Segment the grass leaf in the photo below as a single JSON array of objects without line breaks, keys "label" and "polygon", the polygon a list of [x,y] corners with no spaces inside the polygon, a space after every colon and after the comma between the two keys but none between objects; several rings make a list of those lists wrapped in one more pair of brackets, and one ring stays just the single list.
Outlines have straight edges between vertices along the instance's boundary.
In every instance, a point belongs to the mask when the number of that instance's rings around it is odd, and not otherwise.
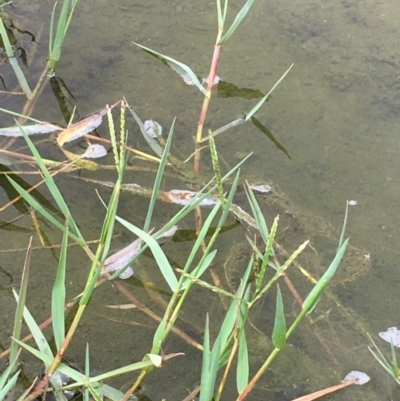
[{"label": "grass leaf", "polygon": [[185,72],[200,91],[204,94],[206,94],[206,90],[201,83],[194,72],[191,69],[191,68],[184,64],[172,58],[139,44],[134,42],[131,43],[133,43],[144,50],[164,60],[169,64],[168,62],[172,63],[176,65]]},{"label": "grass leaf", "polygon": [[163,149],[156,139],[148,135],[145,128],[143,123],[139,116],[136,113],[132,107],[128,104],[127,103],[127,107],[136,121],[139,127],[144,138],[148,144],[157,156],[161,158],[163,154]]},{"label": "grass leaf", "polygon": [[282,295],[278,284],[277,290],[276,307],[275,319],[274,326],[272,334],[272,339],[274,346],[278,349],[283,349],[286,343],[286,325]]},{"label": "grass leaf", "polygon": [[120,222],[124,226],[133,233],[139,237],[148,245],[151,250],[161,272],[164,278],[168,284],[171,290],[174,291],[177,289],[178,283],[174,272],[166,256],[162,250],[160,246],[154,238],[148,234],[131,223],[117,216],[116,215],[116,220]]},{"label": "grass leaf", "polygon": [[252,6],[254,2],[254,0],[247,0],[247,1],[237,15],[234,20],[232,24],[228,30],[223,36],[217,45],[221,45],[229,39],[236,30],[240,24],[246,16]]},{"label": "grass leaf", "polygon": [[245,332],[244,328],[240,331],[239,340],[239,347],[237,364],[236,379],[238,394],[241,394],[243,390],[247,387],[249,380],[249,363],[248,350]]},{"label": "grass leaf", "polygon": [[293,66],[295,64],[292,64],[281,77],[274,85],[268,93],[251,109],[249,113],[247,113],[245,117],[245,121],[246,121],[250,120],[253,115],[255,114],[268,98],[276,88],[286,76],[289,72]]},{"label": "grass leaf", "polygon": [[0,18],[0,34],[4,48],[5,48],[9,61],[12,67],[20,85],[22,89],[25,93],[28,98],[32,97],[32,92],[27,81],[25,76],[14,54],[3,20],[3,18]]},{"label": "grass leaf", "polygon": [[65,321],[64,312],[66,297],[65,278],[67,253],[68,247],[68,218],[66,220],[59,261],[56,277],[53,287],[52,294],[52,322],[54,337],[57,349],[59,351],[65,339]]},{"label": "grass leaf", "polygon": [[318,282],[311,291],[306,298],[303,303],[303,307],[306,311],[311,312],[315,307],[323,291],[336,272],[337,269],[340,263],[348,244],[349,239],[346,239],[345,241],[337,252],[333,260],[327,270],[323,275]]},{"label": "grass leaf", "polygon": [[171,126],[169,134],[167,140],[158,169],[157,174],[153,188],[153,190],[149,205],[143,230],[144,232],[148,232],[149,230],[152,217],[155,205],[164,173],[165,167],[168,161],[168,157],[174,131],[175,119],[174,119]]}]

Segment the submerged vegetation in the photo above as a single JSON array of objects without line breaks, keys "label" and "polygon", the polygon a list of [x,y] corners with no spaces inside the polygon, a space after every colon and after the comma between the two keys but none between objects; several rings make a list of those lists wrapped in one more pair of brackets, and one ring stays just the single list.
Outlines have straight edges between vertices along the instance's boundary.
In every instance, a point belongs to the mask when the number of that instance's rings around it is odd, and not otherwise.
[{"label": "submerged vegetation", "polygon": [[[334,242],[334,236],[323,222],[293,217],[297,213],[277,187],[242,178],[240,168],[250,155],[245,156],[233,167],[224,173],[215,137],[234,127],[250,122],[263,132],[288,157],[288,152],[254,116],[290,71],[291,65],[266,94],[243,116],[214,131],[204,129],[214,86],[218,84],[217,68],[223,46],[237,30],[251,8],[254,0],[247,0],[229,26],[227,19],[229,2],[217,1],[218,30],[208,76],[202,83],[190,67],[168,56],[138,44],[143,50],[161,60],[202,93],[203,100],[196,129],[193,167],[173,154],[170,147],[174,140],[175,120],[171,124],[168,135],[163,135],[161,126],[153,120],[143,121],[125,97],[75,122],[75,111],[71,112],[66,127],[31,118],[37,101],[47,84],[67,91],[57,72],[62,46],[79,0],[64,0],[61,6],[55,6],[51,19],[48,61],[35,87],[31,90],[10,41],[7,18],[0,23],[0,32],[6,53],[27,102],[21,112],[1,109],[17,118],[15,127],[1,127],[0,135],[8,137],[0,152],[1,164],[12,166],[17,163],[24,169],[3,171],[14,195],[2,210],[15,205],[22,199],[32,217],[35,233],[43,245],[48,243],[41,226],[50,224],[62,233],[56,277],[52,287],[50,317],[40,325],[27,302],[33,247],[31,238],[27,247],[21,282],[18,289],[11,289],[17,303],[11,339],[1,338],[8,345],[0,357],[9,359],[0,379],[0,399],[32,400],[52,392],[58,401],[72,398],[126,400],[142,395],[140,391],[155,369],[162,371],[186,356],[179,347],[168,353],[164,353],[172,336],[178,336],[184,345],[201,352],[202,360],[196,371],[200,373],[186,400],[217,401],[227,393],[231,398],[234,381],[236,400],[241,401],[254,391],[279,357],[283,361],[276,369],[288,369],[289,364],[296,364],[305,375],[326,376],[335,383],[345,377],[342,383],[300,398],[304,401],[315,399],[353,384],[363,384],[369,379],[360,372],[352,372],[348,377],[315,324],[321,317],[313,318],[312,313],[326,298],[334,304],[342,318],[365,337],[366,331],[350,311],[341,304],[329,287],[340,274],[340,265],[353,266],[355,271],[338,281],[348,280],[361,272],[369,257],[350,245],[345,236],[347,209],[340,237]],[[121,367],[95,375],[91,373],[90,339],[81,360],[85,368],[79,369],[68,363],[68,351],[72,341],[81,335],[79,329],[91,306],[90,302],[100,287],[110,283],[130,303],[119,308],[137,308],[153,322],[151,349],[140,349],[141,358]],[[98,193],[104,216],[101,230],[95,241],[89,240],[60,190],[56,178],[70,174],[71,186],[78,180],[113,190],[108,200]],[[163,283],[142,283],[149,293],[157,294],[158,307],[162,306],[162,314],[150,307],[132,291],[129,283],[143,257],[150,254]],[[299,329],[300,323],[313,327],[315,346],[322,347],[328,356],[329,364],[318,362],[289,347],[287,342]],[[81,248],[90,264],[84,284],[76,286],[73,300],[67,301],[69,254],[75,245]],[[119,213],[120,200],[125,192],[148,200],[148,209],[141,227]],[[319,225],[324,244],[332,247],[323,257],[323,270],[305,268],[303,256],[315,263],[317,253],[307,237],[298,240],[298,232],[313,236],[307,225]],[[218,305],[205,303],[201,308],[201,326],[183,317],[193,292],[203,288]],[[20,356],[27,352],[43,363],[45,373],[38,379],[27,383],[21,379],[23,368]],[[35,134],[52,135],[57,132],[56,141],[62,160],[46,159],[32,139]],[[130,146],[126,121],[132,116],[153,154]],[[147,186],[125,182],[126,173],[131,170],[156,172],[154,182]],[[180,263],[174,262],[162,244],[168,240],[190,243]],[[399,383],[399,371],[392,343],[392,362],[388,362],[374,343],[376,358]],[[116,253],[112,252],[119,224],[136,239]],[[241,227],[245,243],[224,245],[223,234],[237,226]],[[103,171],[113,171],[116,180],[108,181],[71,174],[77,171]],[[167,204],[180,206],[176,213],[162,222],[154,215]],[[10,150],[18,137],[24,137],[30,154]],[[112,384],[112,379],[130,373],[129,385],[123,390]],[[109,137],[103,138],[91,134],[103,121],[107,122]],[[165,179],[171,176],[183,184],[184,189],[166,189]],[[25,174],[36,174],[42,178],[30,187],[20,178]],[[44,202],[36,189],[46,185],[52,202]],[[207,151],[211,152],[212,172],[203,166],[202,156]],[[68,150],[69,143],[79,140],[84,150],[79,154]],[[180,227],[194,215],[195,229],[189,233]],[[295,282],[306,277],[308,290],[297,290]],[[223,269],[217,269],[224,246],[228,249]],[[269,326],[262,332],[258,327],[260,314]],[[96,160],[111,155],[113,163],[106,165]],[[286,310],[292,299],[296,301],[291,315]],[[269,222],[266,216],[266,209],[277,214]],[[51,340],[43,332],[51,324],[52,330]],[[23,338],[22,333],[26,326],[30,334]],[[294,220],[297,229],[289,229]],[[182,381],[181,387],[193,385]]]}]

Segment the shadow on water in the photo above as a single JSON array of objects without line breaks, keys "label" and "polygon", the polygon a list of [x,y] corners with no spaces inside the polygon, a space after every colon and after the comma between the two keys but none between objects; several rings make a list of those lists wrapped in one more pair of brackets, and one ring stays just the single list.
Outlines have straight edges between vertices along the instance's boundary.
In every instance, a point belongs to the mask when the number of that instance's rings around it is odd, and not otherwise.
[{"label": "shadow on water", "polygon": [[[398,155],[400,119],[398,38],[400,10],[399,2],[351,1],[332,2],[287,0],[275,3],[257,2],[248,20],[224,49],[219,72],[221,77],[206,125],[214,130],[244,115],[270,88],[293,61],[296,67],[250,123],[237,126],[215,138],[224,170],[233,167],[245,154],[254,153],[243,169],[243,177],[272,183],[273,192],[260,199],[269,224],[280,213],[279,242],[290,252],[308,238],[312,244],[299,263],[319,278],[335,252],[346,199],[358,200],[350,212],[349,230],[352,246],[337,277],[309,322],[305,322],[254,393],[256,399],[288,400],[340,381],[349,370],[365,370],[373,379],[373,386],[346,390],[346,400],[394,400],[400,392],[382,372],[367,350],[367,331],[376,339],[378,332],[398,323],[398,211],[400,159]],[[216,28],[214,3],[206,2],[174,3],[152,0],[134,2],[87,0],[79,5],[66,40],[57,75],[51,79],[35,107],[34,117],[65,126],[73,115],[75,120],[125,96],[143,119],[155,119],[167,128],[177,116],[173,153],[184,161],[190,154],[203,95],[186,85],[173,70],[133,46],[133,40],[189,64],[201,78],[207,75]],[[125,302],[114,286],[105,285],[96,292],[69,356],[82,364],[86,341],[90,343],[94,366],[106,370],[139,360],[150,349],[155,323],[135,310],[112,310],[106,306]],[[0,330],[1,342],[7,341],[14,305],[8,290],[19,281],[26,247],[34,226],[28,207],[21,201],[2,211],[1,225],[0,302],[8,316]],[[17,54],[33,82],[41,72],[46,56],[51,8],[39,1],[28,1],[11,8],[7,27],[14,36]],[[181,399],[198,383],[202,355],[177,338],[171,338],[164,352],[184,351],[186,355],[147,379],[144,391],[151,399]],[[39,221],[46,241],[44,246],[36,234],[29,304],[38,322],[50,315],[49,301],[57,264],[57,251],[47,245],[61,243],[61,233]],[[105,211],[94,189],[107,201],[111,191],[63,174],[56,179],[85,237],[97,241]],[[214,269],[227,289],[236,287],[248,260],[247,231],[232,218],[218,242],[218,257]],[[165,305],[164,294],[168,292],[151,254],[145,254],[135,266],[136,276],[125,284],[138,299],[161,314]],[[197,286],[189,299],[180,321],[185,330],[200,342],[207,310],[217,323],[222,314],[219,297]],[[256,370],[271,347],[270,339],[274,300],[268,296],[251,318],[254,326],[249,336],[250,356]],[[173,241],[163,246],[174,267],[182,268],[193,241],[194,220],[188,217]],[[78,247],[70,247],[67,296],[71,298],[80,292],[89,263]],[[148,199],[123,192],[119,214],[136,225],[143,226]],[[62,162],[63,156],[50,136],[36,140],[43,157]],[[151,188],[155,171],[138,170],[127,170],[126,180]],[[155,209],[154,224],[162,226],[176,211],[178,206],[159,203]],[[115,173],[110,169],[70,173],[75,177],[114,181]],[[129,145],[141,149],[147,147],[134,121],[128,121]],[[21,111],[24,101],[21,97],[0,93],[1,107]],[[56,216],[58,212],[42,185],[31,193]],[[311,284],[294,268],[291,278],[300,293],[306,293]],[[18,86],[7,63],[3,62],[0,71],[7,89]],[[16,196],[1,177],[0,208]],[[115,251],[133,240],[120,226],[114,241]],[[287,289],[285,306],[289,320],[299,311]],[[165,190],[185,185],[174,175],[165,179]],[[38,182],[37,176],[21,175],[20,184],[28,187]],[[12,163],[1,168],[3,172],[30,168]],[[211,161],[207,151],[203,151],[204,179]],[[17,139],[12,150],[26,152],[23,140]],[[35,377],[37,366],[25,367],[27,377]],[[95,133],[102,138],[108,134],[101,125]],[[237,203],[247,208],[244,196],[238,193]],[[233,1],[232,16],[241,6],[241,1]],[[13,125],[13,119],[5,115],[4,126]],[[83,141],[68,148],[80,152]],[[101,163],[113,165],[112,154]],[[129,165],[144,167],[136,158]],[[342,393],[329,399],[343,399]]]}]

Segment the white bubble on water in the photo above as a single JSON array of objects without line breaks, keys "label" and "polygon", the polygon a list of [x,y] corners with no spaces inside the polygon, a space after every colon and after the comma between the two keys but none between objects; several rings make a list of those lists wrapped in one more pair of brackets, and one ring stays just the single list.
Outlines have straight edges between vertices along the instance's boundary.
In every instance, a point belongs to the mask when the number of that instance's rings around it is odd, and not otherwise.
[{"label": "white bubble on water", "polygon": [[349,200],[348,203],[350,206],[354,206],[357,205],[358,201],[357,203],[357,200]]}]

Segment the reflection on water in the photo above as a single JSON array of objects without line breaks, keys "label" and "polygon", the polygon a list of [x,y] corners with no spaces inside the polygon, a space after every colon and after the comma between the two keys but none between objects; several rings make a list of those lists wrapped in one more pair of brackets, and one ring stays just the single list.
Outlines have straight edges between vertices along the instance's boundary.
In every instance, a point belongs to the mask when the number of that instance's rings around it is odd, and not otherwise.
[{"label": "reflection on water", "polygon": [[[326,297],[315,312],[315,330],[307,323],[291,340],[292,345],[256,394],[263,398],[266,393],[288,399],[318,386],[317,373],[314,380],[306,375],[315,369],[315,361],[321,364],[321,384],[334,384],[350,370],[366,370],[375,386],[346,390],[347,399],[359,399],[384,400],[396,399],[400,392],[374,362],[367,349],[367,339],[361,333],[369,331],[377,342],[379,332],[398,323],[398,267],[400,164],[399,152],[400,110],[399,84],[400,58],[398,51],[400,4],[393,0],[387,2],[346,0],[334,2],[284,0],[279,2],[256,2],[248,20],[223,48],[218,74],[224,84],[213,99],[206,128],[216,129],[244,116],[294,61],[293,70],[257,114],[257,120],[271,136],[251,124],[242,124],[219,135],[216,142],[225,169],[237,163],[237,156],[255,152],[243,169],[244,176],[255,176],[280,188],[285,223],[281,225],[281,239],[289,250],[312,236],[319,254],[308,253],[301,262],[312,270],[316,261],[325,267],[335,249],[346,200],[354,199],[358,202],[350,211],[348,231],[358,256],[352,266],[356,269],[367,254],[371,257],[370,267],[350,280],[341,280],[331,288],[334,299]],[[112,2],[93,0],[80,3],[65,43],[56,81],[44,91],[35,109],[34,117],[63,125],[70,114],[60,110],[59,93],[68,98],[69,112],[74,104],[82,117],[125,96],[143,120],[154,119],[167,128],[177,116],[174,151],[183,161],[193,150],[193,137],[203,96],[196,88],[188,86],[169,68],[133,45],[134,41],[173,57],[192,67],[199,77],[207,76],[216,32],[216,15],[213,2],[167,2],[152,0],[130,2],[122,0]],[[82,343],[77,343],[72,351],[78,358],[83,355],[84,343],[89,340],[99,365],[112,368],[142,357],[143,349],[148,350],[151,342],[149,334],[154,326],[138,313],[121,311],[112,316],[121,323],[104,320],[110,313],[104,306],[120,296],[108,286],[98,291],[92,302],[97,305],[96,312],[88,315],[81,329]],[[91,239],[97,239],[104,211],[92,187],[81,181],[59,176],[58,181],[85,235]],[[195,385],[200,371],[200,355],[176,340],[167,345],[170,351],[185,350],[187,357],[171,367],[170,380],[161,384],[151,377],[147,385],[151,397],[184,398],[180,377],[185,375],[188,387]],[[20,2],[16,12],[19,27],[38,35],[38,26],[45,25],[30,66],[31,82],[36,82],[45,61],[50,6],[39,1]],[[48,299],[57,264],[56,253],[44,249],[34,254],[31,285],[32,311],[39,320],[49,316]],[[2,222],[14,221],[12,236],[2,224],[2,251],[26,247],[32,224],[24,204],[18,203],[3,212]],[[2,252],[1,257],[0,285],[8,288],[11,276],[18,283],[24,252]],[[137,225],[143,225],[147,203],[144,199],[123,194],[120,214]],[[71,248],[69,264],[73,273],[69,282],[69,297],[75,295],[87,267],[82,253]],[[205,310],[219,300],[204,298],[206,291],[197,289],[189,319],[200,331],[204,324]],[[242,244],[243,232],[232,230],[224,234],[218,246],[222,263],[234,243]],[[190,243],[168,244],[165,251],[181,267]],[[145,255],[139,268],[161,287],[151,256]],[[270,301],[263,304],[256,326],[268,334],[272,323],[261,319],[274,308]],[[129,172],[126,179],[149,187],[155,175]],[[1,105],[20,112],[24,101],[1,94]],[[40,145],[41,152],[51,159],[63,159],[58,149],[48,142]],[[130,120],[129,130],[132,146],[146,146],[136,126]],[[156,213],[154,221],[161,225],[177,209],[161,207]],[[113,181],[113,171],[83,172],[82,176]],[[60,242],[61,234],[41,221],[50,243]],[[126,348],[121,356],[110,339],[117,335],[124,336]],[[9,88],[17,84],[5,63],[0,73]],[[255,330],[253,341],[259,342],[258,349],[268,348],[267,340]],[[4,185],[0,193],[1,207],[13,197]],[[121,234],[116,240],[116,250],[133,240]],[[139,287],[137,293],[157,308],[161,306]],[[12,310],[9,294],[2,290],[1,303]],[[183,184],[172,177],[166,184],[169,190]],[[287,366],[297,360],[302,362],[288,375]],[[232,3],[232,16],[243,4],[237,0]],[[27,185],[36,182],[34,176],[23,177]],[[208,152],[203,151],[204,167],[210,162]],[[41,187],[36,196],[49,197]],[[190,230],[194,223],[189,219],[185,228]],[[267,215],[271,223],[276,208]],[[320,234],[329,228],[330,238]],[[18,150],[23,147],[23,140],[15,144]],[[300,284],[300,290],[306,291],[308,284]],[[12,119],[6,118],[5,125],[12,125]],[[297,391],[282,390],[285,385]],[[306,230],[301,223],[310,222]],[[105,198],[110,194],[102,189]],[[2,327],[2,341],[6,338]],[[112,164],[111,156],[105,163]]]}]

